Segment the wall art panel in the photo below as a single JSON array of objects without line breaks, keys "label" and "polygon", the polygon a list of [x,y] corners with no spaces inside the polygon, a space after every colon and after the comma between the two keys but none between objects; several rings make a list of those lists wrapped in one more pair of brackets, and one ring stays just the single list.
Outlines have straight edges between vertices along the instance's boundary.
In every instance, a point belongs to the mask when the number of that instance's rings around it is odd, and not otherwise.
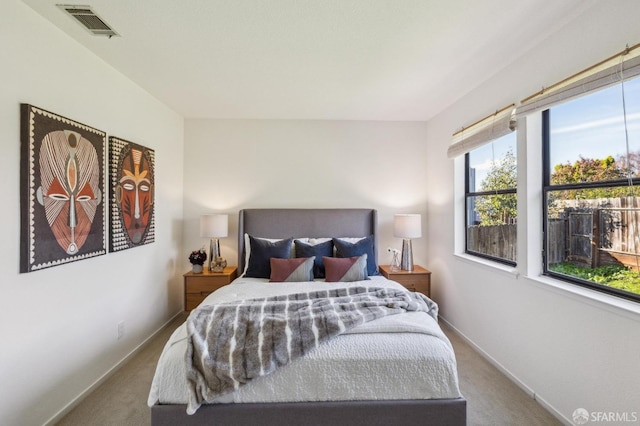
[{"label": "wall art panel", "polygon": [[21,243],[20,272],[29,272],[101,255],[106,254],[105,211],[105,156],[106,134],[102,131],[28,104],[21,104]]},{"label": "wall art panel", "polygon": [[112,136],[109,139],[110,213],[110,251],[115,252],[154,242],[155,233],[154,188],[155,164],[155,150]]}]

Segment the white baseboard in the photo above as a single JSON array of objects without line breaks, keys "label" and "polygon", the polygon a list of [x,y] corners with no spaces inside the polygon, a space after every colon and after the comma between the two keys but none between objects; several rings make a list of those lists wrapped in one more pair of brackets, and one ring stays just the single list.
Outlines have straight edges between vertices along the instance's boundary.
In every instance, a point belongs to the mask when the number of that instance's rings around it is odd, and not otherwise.
[{"label": "white baseboard", "polygon": [[184,311],[180,311],[174,315],[153,333],[105,373],[87,388],[47,421],[44,424],[44,426],[52,426],[57,423],[67,414],[98,387],[102,384],[130,360],[134,356],[138,354],[149,342],[161,332],[177,317]]},{"label": "white baseboard", "polygon": [[443,322],[485,359],[519,387],[529,396],[537,402],[561,422],[566,425],[570,426],[574,424],[563,415],[542,397],[533,390],[485,351],[447,320],[440,315],[438,320]]}]

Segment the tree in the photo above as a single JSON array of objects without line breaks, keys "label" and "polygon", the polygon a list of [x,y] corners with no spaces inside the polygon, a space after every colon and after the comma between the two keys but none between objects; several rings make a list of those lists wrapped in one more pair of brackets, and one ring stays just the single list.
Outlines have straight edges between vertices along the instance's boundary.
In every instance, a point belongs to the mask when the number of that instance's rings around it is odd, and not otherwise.
[{"label": "tree", "polygon": [[[500,225],[511,222],[517,218],[517,200],[515,192],[508,194],[500,194],[477,197],[475,201],[475,210],[478,214],[480,219],[480,226]],[[503,158],[493,162],[487,176],[482,181],[480,186],[482,191],[488,191],[510,189],[515,189],[517,186],[517,167],[515,155],[510,148]]]},{"label": "tree", "polygon": [[629,155],[623,154],[618,155],[616,160],[620,167],[625,173],[625,177],[628,173],[634,177],[638,177],[640,173],[640,151],[632,151],[627,154]]},{"label": "tree", "polygon": [[[626,168],[619,165],[622,161],[617,162],[611,155],[603,159],[594,159],[581,157],[572,164],[568,163],[554,165],[554,170],[550,177],[552,185],[570,184],[577,183],[609,181],[623,179],[627,178],[627,172]],[[566,190],[556,194],[557,198],[568,199],[588,199],[616,197],[628,194],[628,187],[618,187],[616,188],[599,188],[575,190]]]},{"label": "tree", "polygon": [[562,184],[603,181],[620,179],[626,177],[625,170],[621,168],[613,157],[609,156],[603,159],[588,159],[581,156],[573,165],[567,163],[554,166],[554,171],[551,176],[551,184]]}]

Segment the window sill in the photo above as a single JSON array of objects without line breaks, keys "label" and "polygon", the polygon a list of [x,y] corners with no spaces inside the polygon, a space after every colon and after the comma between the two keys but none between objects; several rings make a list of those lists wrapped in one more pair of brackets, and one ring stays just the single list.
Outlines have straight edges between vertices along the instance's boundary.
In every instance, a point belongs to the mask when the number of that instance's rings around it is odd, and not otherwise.
[{"label": "window sill", "polygon": [[[543,290],[553,292],[557,294],[585,304],[617,314],[636,321],[640,320],[640,303],[635,302],[597,291],[585,288],[543,275],[539,276],[530,276],[522,275],[526,282]],[[482,267],[490,271],[508,275],[516,279],[520,279],[520,274],[516,267],[505,265],[485,259],[463,253],[458,254],[453,254],[455,258],[466,263]]]},{"label": "window sill", "polygon": [[457,253],[453,255],[462,261],[469,264],[478,265],[491,270],[495,272],[500,272],[508,275],[517,279],[519,277],[519,273],[516,267],[485,259],[481,257],[471,255],[464,253]]}]

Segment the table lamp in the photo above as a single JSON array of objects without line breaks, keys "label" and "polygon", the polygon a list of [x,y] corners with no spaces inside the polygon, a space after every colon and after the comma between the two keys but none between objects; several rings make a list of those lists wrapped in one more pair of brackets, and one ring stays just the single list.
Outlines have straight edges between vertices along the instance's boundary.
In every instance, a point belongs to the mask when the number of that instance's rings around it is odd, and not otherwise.
[{"label": "table lamp", "polygon": [[401,257],[401,264],[400,266],[402,270],[413,271],[413,259],[411,238],[419,238],[422,236],[421,227],[421,214],[396,214],[394,217],[394,236],[396,237],[403,238],[402,252]]},{"label": "table lamp", "polygon": [[200,217],[200,236],[204,238],[210,238],[209,270],[215,272],[222,272],[227,262],[221,257],[220,253],[219,238],[226,237],[228,236],[228,215],[219,214],[221,215],[204,215]]}]

